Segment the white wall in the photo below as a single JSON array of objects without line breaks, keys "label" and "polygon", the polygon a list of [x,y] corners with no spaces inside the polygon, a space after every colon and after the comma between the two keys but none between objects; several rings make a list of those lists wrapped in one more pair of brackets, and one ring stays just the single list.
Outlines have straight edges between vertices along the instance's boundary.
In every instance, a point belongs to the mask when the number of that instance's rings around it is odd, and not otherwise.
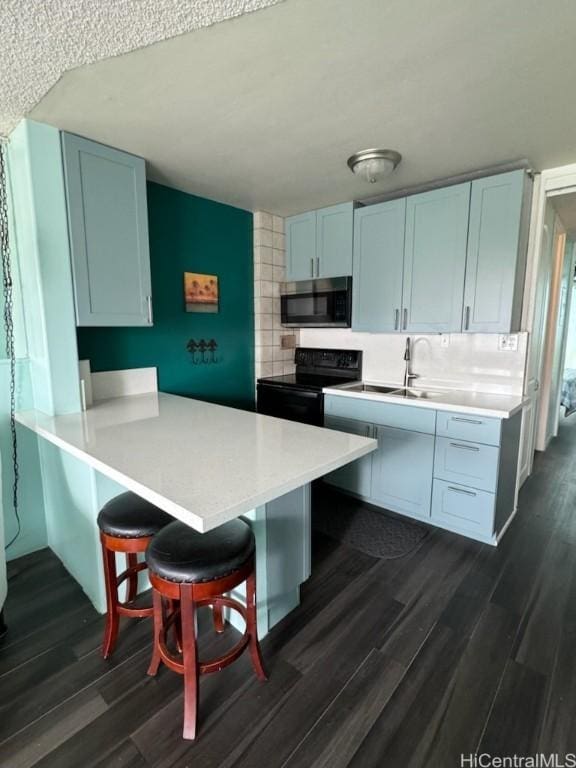
[{"label": "white wall", "polygon": [[[417,386],[461,388],[485,392],[518,395],[522,395],[527,343],[527,333],[518,333],[518,351],[498,351],[499,334],[480,334],[412,335],[412,371],[420,376]],[[300,329],[300,346],[352,349],[363,350],[363,377],[366,381],[397,384],[402,383],[405,363],[403,359],[406,336],[401,334],[375,334],[354,332],[348,329]],[[442,347],[442,340],[448,338],[448,347]]]}]

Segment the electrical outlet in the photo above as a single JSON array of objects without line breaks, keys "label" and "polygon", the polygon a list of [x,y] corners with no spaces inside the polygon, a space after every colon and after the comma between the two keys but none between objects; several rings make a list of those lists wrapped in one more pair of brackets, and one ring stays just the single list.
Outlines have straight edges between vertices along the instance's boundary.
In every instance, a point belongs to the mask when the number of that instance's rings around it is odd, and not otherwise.
[{"label": "electrical outlet", "polygon": [[450,335],[448,334],[441,334],[440,343],[441,348],[448,348],[450,345]]},{"label": "electrical outlet", "polygon": [[501,351],[518,351],[518,334],[500,334],[498,341],[498,349]]}]

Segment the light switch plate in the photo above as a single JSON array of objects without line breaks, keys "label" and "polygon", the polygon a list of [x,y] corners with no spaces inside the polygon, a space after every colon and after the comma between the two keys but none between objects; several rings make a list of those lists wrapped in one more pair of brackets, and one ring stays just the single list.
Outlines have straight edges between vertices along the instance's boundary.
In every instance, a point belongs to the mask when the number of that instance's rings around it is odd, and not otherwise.
[{"label": "light switch plate", "polygon": [[518,334],[500,334],[498,341],[498,349],[501,351],[518,351]]}]

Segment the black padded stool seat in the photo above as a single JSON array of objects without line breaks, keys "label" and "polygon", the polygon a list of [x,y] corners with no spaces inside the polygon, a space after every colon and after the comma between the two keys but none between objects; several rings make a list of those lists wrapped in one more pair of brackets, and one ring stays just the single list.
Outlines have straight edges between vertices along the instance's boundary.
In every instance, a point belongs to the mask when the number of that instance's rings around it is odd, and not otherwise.
[{"label": "black padded stool seat", "polygon": [[174,520],[172,516],[132,492],[126,492],[111,499],[100,511],[97,520],[100,530],[107,535],[119,538],[134,538],[151,537]]},{"label": "black padded stool seat", "polygon": [[211,531],[204,533],[198,533],[184,523],[176,521],[163,528],[153,539],[146,552],[146,560],[149,570],[166,580],[181,583],[197,583],[216,580],[226,576],[241,568],[253,556],[255,549],[254,535],[249,525],[241,520],[234,520]]}]

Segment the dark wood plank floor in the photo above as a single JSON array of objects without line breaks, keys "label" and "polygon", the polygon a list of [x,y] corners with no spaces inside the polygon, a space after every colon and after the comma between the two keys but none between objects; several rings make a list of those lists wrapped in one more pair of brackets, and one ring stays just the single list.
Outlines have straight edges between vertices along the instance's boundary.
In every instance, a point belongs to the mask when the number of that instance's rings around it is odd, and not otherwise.
[{"label": "dark wood plank floor", "polygon": [[[316,538],[313,576],[303,589],[302,603],[262,644],[271,679],[263,684],[254,679],[247,659],[201,681],[200,736],[195,744],[182,741],[182,679],[164,668],[155,680],[146,676],[151,631],[146,621],[126,624],[113,660],[102,661],[99,651],[103,622],[53,555],[45,550],[9,564],[10,590],[6,611],[9,633],[0,649],[0,765],[9,767],[122,768],[369,768],[378,766],[444,768],[460,765],[460,754],[480,750],[502,755],[576,751],[576,419],[567,420],[548,452],[537,459],[534,473],[521,491],[520,512],[498,550],[435,529],[411,554],[397,560],[380,561],[321,537]],[[235,634],[230,627],[222,638],[202,633],[204,654],[214,653]]]}]

